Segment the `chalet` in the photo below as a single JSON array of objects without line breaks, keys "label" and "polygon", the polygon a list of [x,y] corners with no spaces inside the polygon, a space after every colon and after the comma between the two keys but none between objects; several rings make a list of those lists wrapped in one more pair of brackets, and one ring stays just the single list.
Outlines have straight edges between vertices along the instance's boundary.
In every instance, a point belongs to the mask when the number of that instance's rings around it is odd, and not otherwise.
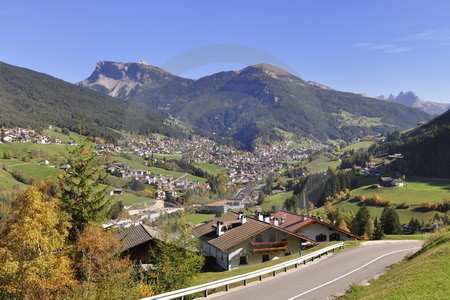
[{"label": "chalet", "polygon": [[150,254],[149,250],[154,246],[155,242],[161,235],[159,231],[154,228],[141,224],[136,226],[128,228],[118,234],[117,237],[121,243],[121,253],[129,257],[132,261],[146,264],[150,259]]},{"label": "chalet", "polygon": [[286,211],[277,211],[272,218],[277,220],[278,226],[289,231],[300,234],[318,242],[340,241],[362,239],[356,235],[327,223],[313,217],[308,217],[296,214]]},{"label": "chalet", "polygon": [[210,223],[194,228],[193,233],[200,239],[204,256],[214,259],[215,263],[226,271],[244,265],[254,264],[276,259],[281,257],[300,252],[304,248],[317,244],[313,240],[272,224],[266,220],[267,222],[245,216],[242,212],[237,213],[231,212],[217,218],[213,219]]},{"label": "chalet", "polygon": [[110,191],[110,195],[112,196],[113,195],[119,195],[123,193],[123,189],[121,188],[117,188],[115,189]]},{"label": "chalet", "polygon": [[381,177],[379,181],[380,186],[388,187],[395,186],[404,186],[405,182],[404,180],[400,178],[394,179],[390,177]]},{"label": "chalet", "polygon": [[222,214],[227,212],[231,210],[239,209],[243,209],[244,205],[240,199],[230,199],[226,200],[223,200],[211,203],[208,204],[204,206],[205,210],[209,211],[213,213],[218,213]]}]

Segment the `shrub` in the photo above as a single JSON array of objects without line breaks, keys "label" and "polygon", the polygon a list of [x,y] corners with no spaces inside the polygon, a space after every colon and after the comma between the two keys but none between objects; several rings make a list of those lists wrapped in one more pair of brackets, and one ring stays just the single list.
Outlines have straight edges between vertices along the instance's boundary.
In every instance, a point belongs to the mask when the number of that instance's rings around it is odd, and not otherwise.
[{"label": "shrub", "polygon": [[399,209],[405,209],[409,208],[409,204],[405,201],[403,202],[395,208]]}]

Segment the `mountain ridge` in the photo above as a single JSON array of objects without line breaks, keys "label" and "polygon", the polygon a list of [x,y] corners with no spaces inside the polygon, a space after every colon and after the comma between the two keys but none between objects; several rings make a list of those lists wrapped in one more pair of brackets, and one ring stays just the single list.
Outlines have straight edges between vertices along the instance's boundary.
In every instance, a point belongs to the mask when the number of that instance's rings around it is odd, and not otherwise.
[{"label": "mountain ridge", "polygon": [[411,91],[401,92],[395,97],[392,93],[387,97],[382,95],[375,98],[386,101],[391,102],[399,103],[407,106],[417,108],[422,110],[432,115],[439,115],[446,112],[450,108],[450,104],[448,103],[431,102],[431,101],[424,100],[418,97],[415,92]]},{"label": "mountain ridge", "polygon": [[[207,132],[212,136],[216,136],[237,142],[239,147],[251,149],[255,144],[279,138],[275,128],[325,141],[339,139],[350,140],[367,135],[414,127],[419,121],[428,121],[431,117],[418,109],[365,97],[352,93],[337,91],[312,84],[278,67],[263,63],[246,67],[241,70],[219,72],[195,80],[164,74],[164,80],[157,74],[147,82],[140,77],[140,81],[134,81],[135,85],[125,93],[116,93],[116,97],[133,102],[137,102],[157,110],[166,115],[175,117]],[[78,83],[105,93],[110,93],[112,89],[95,80],[95,76]],[[122,84],[120,80],[113,78],[132,78],[135,74],[129,74],[122,68],[109,78],[116,80],[117,87]],[[153,76],[146,66],[136,63],[130,63],[148,76]],[[358,116],[361,120],[353,121],[342,117],[342,111]],[[107,71],[96,69],[94,73],[108,77]],[[375,118],[378,122],[367,121]]]}]

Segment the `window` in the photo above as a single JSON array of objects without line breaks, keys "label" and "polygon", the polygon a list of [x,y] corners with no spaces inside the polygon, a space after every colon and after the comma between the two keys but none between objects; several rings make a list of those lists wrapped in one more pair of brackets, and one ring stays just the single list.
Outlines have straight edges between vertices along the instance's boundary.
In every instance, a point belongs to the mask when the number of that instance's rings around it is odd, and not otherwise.
[{"label": "window", "polygon": [[270,232],[269,237],[269,241],[271,242],[275,242],[276,240],[276,232]]},{"label": "window", "polygon": [[334,233],[329,236],[329,241],[340,241],[340,234],[336,233]]},{"label": "window", "polygon": [[240,256],[239,266],[240,265],[247,265],[248,263],[248,257],[247,255],[244,255]]},{"label": "window", "polygon": [[255,237],[255,242],[263,242],[263,239],[262,234],[257,234]]},{"label": "window", "polygon": [[221,253],[221,261],[225,260],[224,259],[224,255],[222,251]]},{"label": "window", "polygon": [[316,236],[316,241],[319,242],[325,242],[327,240],[327,236],[323,234],[320,234]]},{"label": "window", "polygon": [[265,262],[270,260],[270,255],[268,254],[263,254],[262,257],[262,262]]}]

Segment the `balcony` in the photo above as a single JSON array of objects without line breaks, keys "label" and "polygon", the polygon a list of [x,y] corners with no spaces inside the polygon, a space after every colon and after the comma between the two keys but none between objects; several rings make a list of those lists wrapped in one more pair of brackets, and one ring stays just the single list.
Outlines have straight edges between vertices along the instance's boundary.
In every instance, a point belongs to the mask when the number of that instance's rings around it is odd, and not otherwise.
[{"label": "balcony", "polygon": [[288,241],[286,240],[282,240],[284,241],[266,242],[262,242],[250,243],[250,251],[253,253],[263,252],[274,251],[282,251],[287,249]]}]

